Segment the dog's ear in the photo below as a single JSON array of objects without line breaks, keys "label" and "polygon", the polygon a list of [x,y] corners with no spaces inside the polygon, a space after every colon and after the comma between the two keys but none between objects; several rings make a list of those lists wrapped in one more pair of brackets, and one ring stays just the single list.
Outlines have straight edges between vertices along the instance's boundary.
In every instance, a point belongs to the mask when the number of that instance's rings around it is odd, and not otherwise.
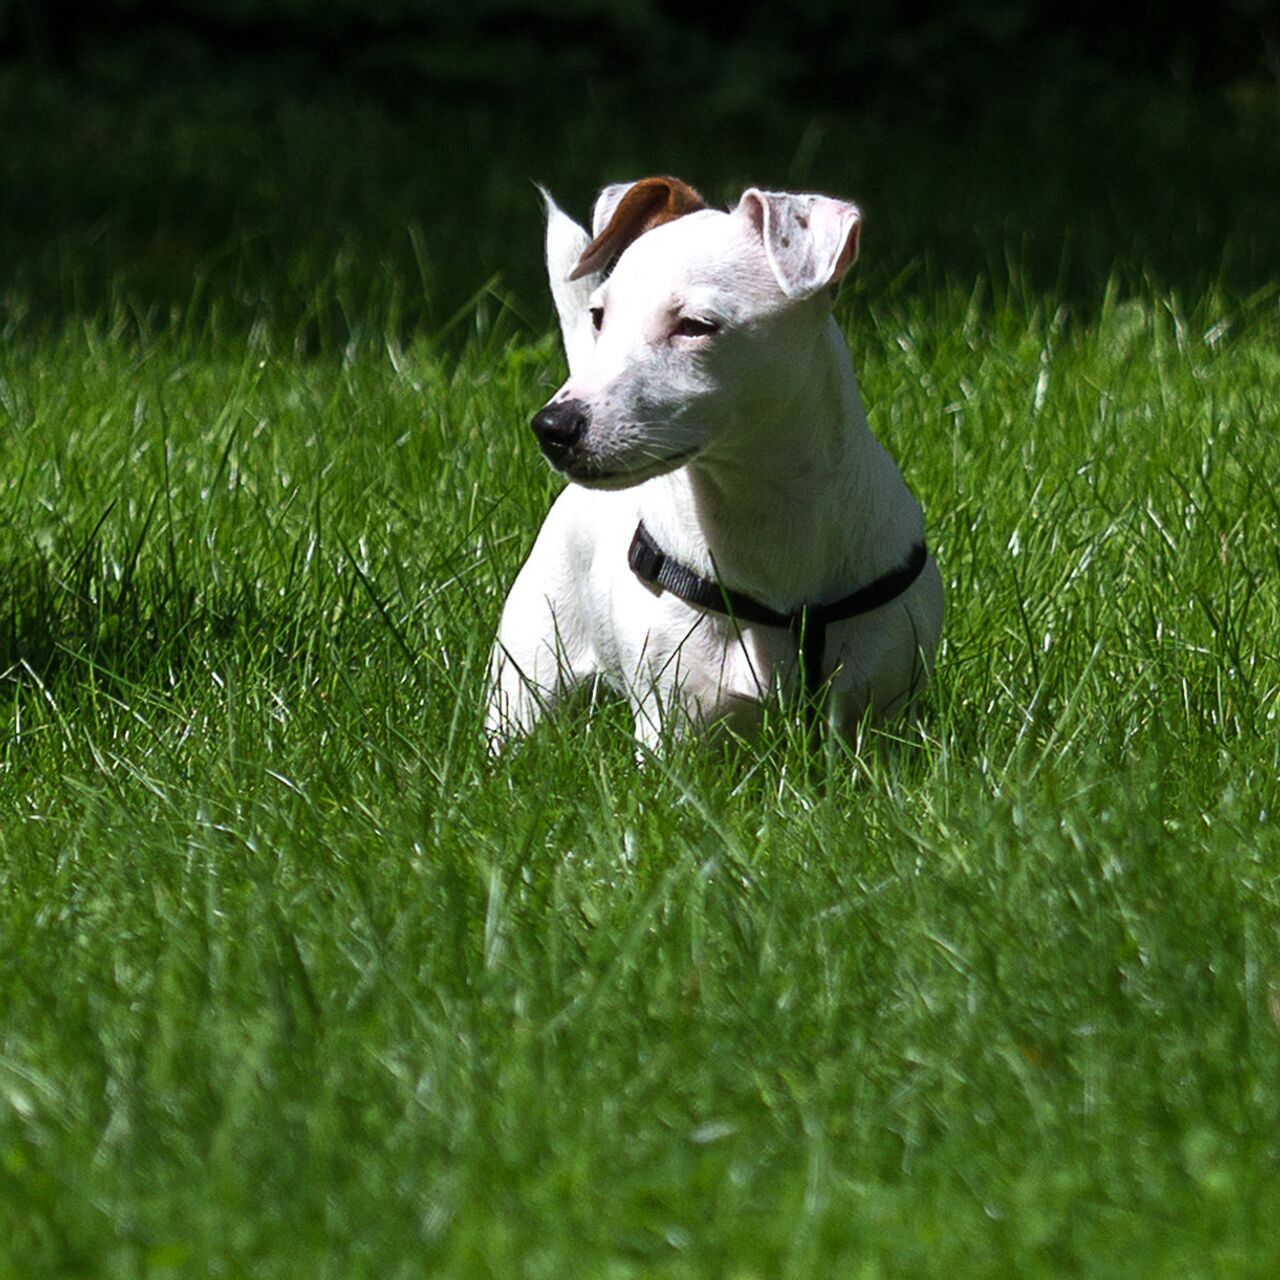
[{"label": "dog's ear", "polygon": [[593,212],[593,238],[570,275],[571,280],[606,271],[636,238],[655,227],[705,207],[705,202],[696,190],[680,180],[669,177],[651,177],[629,184],[614,184],[601,190]]},{"label": "dog's ear", "polygon": [[761,237],[768,264],[786,297],[801,300],[836,286],[857,258],[862,217],[857,205],[821,195],[766,192],[751,187],[744,193],[735,212],[747,219]]},{"label": "dog's ear", "polygon": [[[599,236],[611,220],[620,203],[627,193],[638,185],[635,180],[609,184],[600,190],[593,207],[591,221],[591,238]],[[651,181],[643,179],[639,182]]]},{"label": "dog's ear", "polygon": [[571,282],[570,273],[589,241],[587,231],[564,213],[546,189],[539,186],[547,217],[545,243],[546,265],[552,295],[559,321],[569,368],[572,373],[593,345],[588,308],[591,286],[590,282]]}]

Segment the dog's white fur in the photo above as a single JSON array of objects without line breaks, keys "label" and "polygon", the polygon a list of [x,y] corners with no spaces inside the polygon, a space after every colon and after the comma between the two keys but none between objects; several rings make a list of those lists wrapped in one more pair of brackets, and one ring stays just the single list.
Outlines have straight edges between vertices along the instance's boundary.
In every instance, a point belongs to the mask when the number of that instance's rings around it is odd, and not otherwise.
[{"label": "dog's white fur", "polygon": [[[495,742],[530,730],[542,713],[572,688],[599,677],[629,699],[639,740],[652,746],[667,723],[752,728],[766,698],[799,679],[794,640],[787,631],[708,613],[640,582],[628,568],[627,550],[640,518],[668,556],[780,611],[839,598],[899,566],[923,535],[923,514],[892,459],[869,432],[847,346],[831,314],[835,286],[856,255],[860,216],[856,206],[830,198],[749,190],[731,212],[704,209],[652,229],[625,248],[609,278],[567,279],[589,236],[547,196],[546,262],[569,365],[569,378],[550,403],[580,400],[592,414],[565,489],[554,504],[506,601],[493,653],[488,728]],[[923,680],[939,638],[944,603],[940,575],[932,559],[906,594],[876,611],[830,626],[823,671],[835,672],[827,705],[833,727],[854,731],[869,707],[878,719],[903,706]],[[592,225],[599,234],[630,183],[600,193]],[[681,334],[676,325],[684,318],[720,325],[715,334]]]}]

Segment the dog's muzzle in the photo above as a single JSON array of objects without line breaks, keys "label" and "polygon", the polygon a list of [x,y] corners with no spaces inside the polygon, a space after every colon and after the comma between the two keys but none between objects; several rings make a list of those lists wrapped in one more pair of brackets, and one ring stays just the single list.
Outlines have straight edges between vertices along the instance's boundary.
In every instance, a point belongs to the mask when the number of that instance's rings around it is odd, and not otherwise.
[{"label": "dog's muzzle", "polygon": [[580,443],[590,420],[590,410],[585,402],[578,400],[565,400],[547,405],[532,417],[531,426],[543,453],[551,464],[561,471],[570,468],[577,457]]}]

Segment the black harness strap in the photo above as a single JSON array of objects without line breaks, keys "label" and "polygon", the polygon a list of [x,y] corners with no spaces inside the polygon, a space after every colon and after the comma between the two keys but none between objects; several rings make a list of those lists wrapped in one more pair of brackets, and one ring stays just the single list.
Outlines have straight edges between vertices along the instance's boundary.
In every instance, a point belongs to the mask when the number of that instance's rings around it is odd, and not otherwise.
[{"label": "black harness strap", "polygon": [[917,579],[929,559],[925,543],[914,544],[904,564],[834,602],[804,605],[789,614],[773,610],[750,596],[705,577],[665,555],[641,522],[637,526],[627,555],[630,568],[644,582],[669,592],[693,606],[730,616],[737,620],[788,629],[795,639],[807,694],[816,694],[822,686],[827,627],[832,624],[878,609],[902,595]]}]

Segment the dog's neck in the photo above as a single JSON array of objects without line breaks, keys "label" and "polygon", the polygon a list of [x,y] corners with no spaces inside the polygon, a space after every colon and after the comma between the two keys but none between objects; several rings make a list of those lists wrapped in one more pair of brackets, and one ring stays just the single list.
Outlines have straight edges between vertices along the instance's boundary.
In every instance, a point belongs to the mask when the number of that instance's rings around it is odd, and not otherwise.
[{"label": "dog's neck", "polygon": [[639,515],[664,552],[702,575],[711,576],[779,611],[837,598],[897,566],[922,534],[922,515],[893,461],[868,430],[848,350],[834,320],[829,320],[806,403],[780,410],[778,420],[758,423],[762,448],[737,451],[732,461],[702,459],[643,485],[637,492]]}]

